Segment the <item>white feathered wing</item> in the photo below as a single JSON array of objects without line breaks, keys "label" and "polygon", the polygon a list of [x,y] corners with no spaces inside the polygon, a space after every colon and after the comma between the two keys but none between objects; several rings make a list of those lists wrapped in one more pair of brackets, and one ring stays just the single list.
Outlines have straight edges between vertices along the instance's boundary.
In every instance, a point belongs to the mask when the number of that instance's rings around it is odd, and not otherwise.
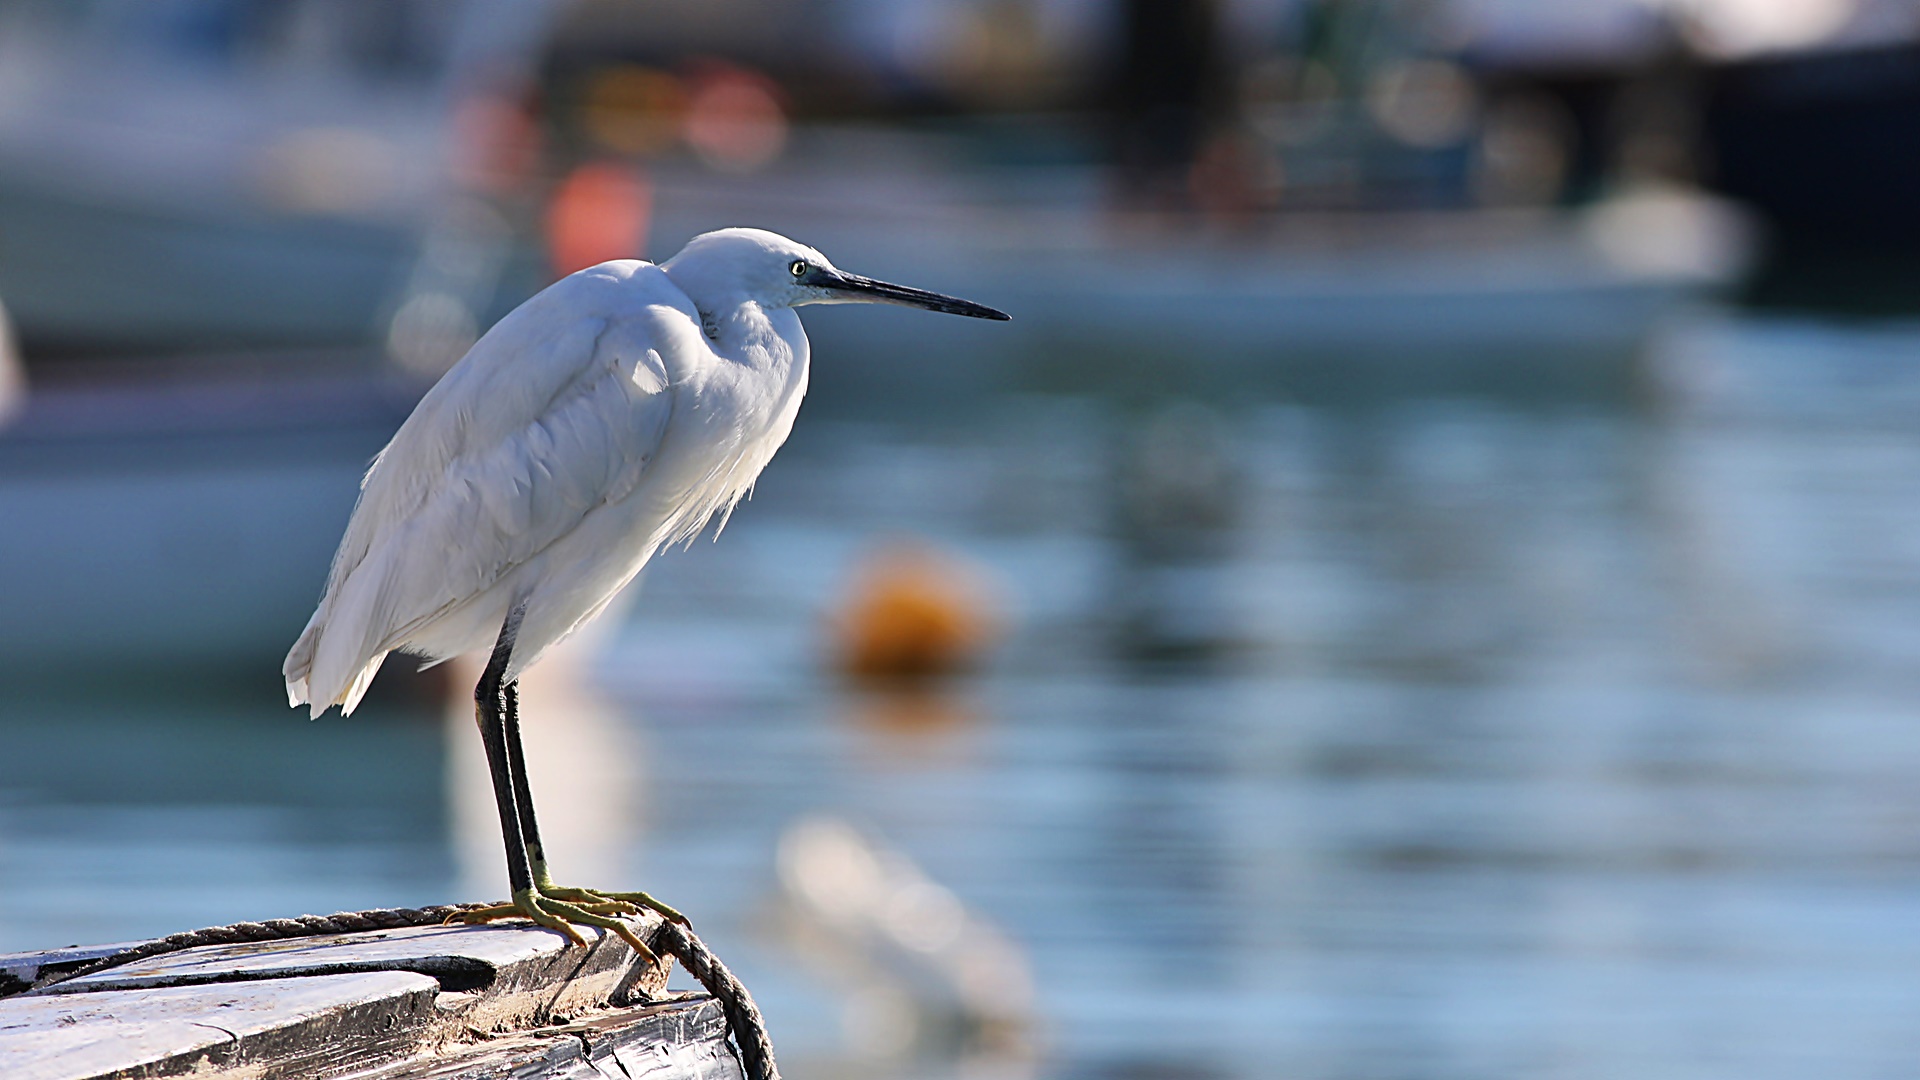
[{"label": "white feathered wing", "polygon": [[463,607],[491,597],[512,571],[576,529],[591,514],[632,494],[659,449],[674,407],[668,365],[655,345],[698,336],[696,314],[678,288],[652,264],[620,261],[564,278],[502,319],[431,389],[367,471],[358,503],[333,562],[324,596],[282,667],[291,704],[310,703],[314,717],[335,703],[351,713],[389,651],[411,645],[435,660],[486,642],[423,650],[416,641]]}]

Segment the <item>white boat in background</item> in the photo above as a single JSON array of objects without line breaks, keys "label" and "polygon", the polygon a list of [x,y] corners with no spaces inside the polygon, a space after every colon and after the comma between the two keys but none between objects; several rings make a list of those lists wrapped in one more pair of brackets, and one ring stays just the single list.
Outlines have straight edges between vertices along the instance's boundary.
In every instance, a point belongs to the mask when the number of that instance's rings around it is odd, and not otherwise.
[{"label": "white boat in background", "polygon": [[38,390],[0,441],[0,665],[13,676],[87,670],[93,680],[112,679],[112,672],[230,669],[271,675],[316,599],[366,465],[410,408],[418,387],[364,380],[308,378]]},{"label": "white boat in background", "polygon": [[[28,348],[131,351],[390,342],[408,309],[466,339],[540,283],[540,272],[513,273],[538,247],[506,223],[496,167],[526,116],[523,99],[552,18],[549,0],[301,0],[263,13],[237,0],[153,0],[140,4],[19,5],[0,11],[0,286]],[[1424,362],[1574,347],[1615,356],[1635,350],[1671,307],[1739,278],[1750,252],[1736,214],[1696,194],[1633,194],[1588,208],[1265,214],[1225,222],[1188,215],[1130,219],[1110,213],[1100,164],[1000,168],[969,163],[965,138],[803,127],[773,167],[739,176],[670,155],[649,163],[652,250],[662,258],[695,233],[735,223],[765,226],[817,245],[845,266],[1004,300],[1016,325],[939,334],[987,385],[1067,357],[1164,357],[1213,366],[1421,350]],[[823,350],[888,356],[920,349],[925,336],[903,319],[826,316],[814,320]],[[508,203],[536,198],[556,164],[525,148]],[[458,351],[428,349],[418,371],[442,368]]]},{"label": "white boat in background", "polygon": [[547,0],[311,0],[275,5],[144,0],[140,3],[9,4],[0,17],[0,289],[29,348],[137,350],[378,341],[415,276],[422,244],[473,163],[476,124],[456,124],[456,115],[511,81],[540,49]]},{"label": "white boat in background", "polygon": [[1273,215],[1227,227],[1196,220],[1116,219],[1090,195],[1033,203],[988,203],[994,186],[904,170],[859,176],[842,169],[809,176],[803,160],[774,183],[758,177],[714,182],[665,177],[658,183],[654,254],[663,257],[699,230],[739,220],[738,206],[755,207],[754,221],[820,248],[844,268],[997,303],[1014,316],[1007,325],[943,327],[939,335],[881,311],[844,319],[830,308],[807,314],[821,385],[856,393],[855,381],[886,388],[1097,387],[1160,379],[1270,377],[1277,389],[1296,376],[1316,381],[1383,364],[1415,368],[1435,387],[1474,368],[1526,377],[1562,364],[1581,363],[1623,377],[1670,317],[1738,284],[1755,257],[1754,228],[1740,208],[1687,189],[1632,192],[1587,207]]}]

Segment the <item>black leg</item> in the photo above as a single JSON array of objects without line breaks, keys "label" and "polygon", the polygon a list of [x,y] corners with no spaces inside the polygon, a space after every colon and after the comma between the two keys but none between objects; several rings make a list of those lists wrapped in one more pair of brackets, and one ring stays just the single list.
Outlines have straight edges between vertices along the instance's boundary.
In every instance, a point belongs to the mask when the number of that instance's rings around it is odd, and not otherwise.
[{"label": "black leg", "polygon": [[517,768],[515,739],[509,740],[508,702],[517,698],[511,684],[502,684],[524,610],[516,607],[507,617],[495,647],[475,691],[476,717],[485,747],[500,816],[511,889],[516,896],[533,887],[533,877],[517,795],[525,787],[524,770]]},{"label": "black leg", "polygon": [[[476,716],[486,750],[500,817],[513,898],[512,902],[463,912],[457,918],[469,923],[486,923],[502,918],[526,918],[564,935],[577,946],[587,944],[576,925],[597,927],[617,934],[639,955],[652,961],[652,951],[628,923],[612,916],[634,910],[633,905],[581,890],[558,890],[543,896],[539,886],[547,884],[543,851],[540,846],[524,764],[520,754],[516,687],[505,678],[525,608],[517,606],[506,618],[496,645],[475,691]],[[575,895],[585,904],[568,903],[566,898]]]},{"label": "black leg", "polygon": [[503,686],[504,730],[509,759],[512,789],[518,817],[519,831],[537,884],[541,886],[551,885],[543,846],[540,836],[525,763],[519,724],[517,682]]}]

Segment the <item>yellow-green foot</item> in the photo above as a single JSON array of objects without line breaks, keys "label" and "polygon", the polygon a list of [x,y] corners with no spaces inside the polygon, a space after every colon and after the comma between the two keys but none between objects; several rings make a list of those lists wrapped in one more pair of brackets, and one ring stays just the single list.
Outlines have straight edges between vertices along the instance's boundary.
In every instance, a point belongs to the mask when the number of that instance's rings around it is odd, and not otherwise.
[{"label": "yellow-green foot", "polygon": [[657,962],[655,954],[636,934],[631,924],[614,916],[636,910],[630,902],[588,893],[584,890],[553,890],[562,894],[585,894],[578,903],[536,888],[515,891],[512,902],[461,913],[448,919],[467,923],[482,924],[509,918],[526,918],[539,925],[560,933],[579,946],[587,943],[576,926],[592,926],[613,932],[650,963]]},{"label": "yellow-green foot", "polygon": [[563,887],[549,883],[535,886],[541,896],[576,904],[590,910],[599,910],[603,914],[637,914],[642,910],[641,906],[591,890],[579,888]]},{"label": "yellow-green foot", "polygon": [[620,892],[562,887],[536,876],[536,889],[543,896],[576,903],[594,910],[597,905],[608,905],[619,913],[632,914],[644,909],[654,911],[668,920],[690,928],[690,921],[677,910],[657,900],[644,891],[632,891]]}]

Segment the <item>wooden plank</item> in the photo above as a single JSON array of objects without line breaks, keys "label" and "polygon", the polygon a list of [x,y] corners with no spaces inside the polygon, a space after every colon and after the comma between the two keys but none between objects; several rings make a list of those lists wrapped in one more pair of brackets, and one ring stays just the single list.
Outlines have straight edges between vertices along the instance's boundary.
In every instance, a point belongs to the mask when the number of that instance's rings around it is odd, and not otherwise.
[{"label": "wooden plank", "polygon": [[[724,1014],[716,1001],[703,994],[692,997],[700,1006],[698,1010],[661,1011],[643,1021],[633,1017],[605,1016],[577,1026],[589,1060],[610,1076],[622,1076],[636,1080],[651,1077],[661,1080],[744,1080],[744,1075],[727,1039],[728,1033]],[[609,1057],[617,1069],[605,1067]]]},{"label": "wooden plank", "polygon": [[603,1080],[745,1080],[728,1043],[724,1017],[717,1002],[703,994],[683,994],[657,1003],[601,1014],[585,1022],[493,1038],[445,1043],[429,1054],[352,1076],[352,1080]]},{"label": "wooden plank", "polygon": [[44,973],[75,969],[85,964],[142,943],[138,942],[121,942],[101,945],[79,946],[30,952],[0,954],[0,997],[25,990]]},{"label": "wooden plank", "polygon": [[[466,1024],[489,1030],[539,1023],[604,1005],[634,958],[630,949],[616,937],[603,933],[585,949],[573,948],[556,932],[522,925],[434,926],[197,948],[134,963],[52,986],[51,993],[66,994],[376,971],[409,971],[435,978],[442,989],[462,996],[455,1001]],[[663,990],[667,974],[663,966],[647,971],[634,988],[642,996]],[[641,926],[643,940],[658,932],[662,923],[655,916]]]},{"label": "wooden plank", "polygon": [[236,1069],[260,1080],[311,1077],[413,1054],[442,1019],[434,1004],[440,988],[433,978],[411,972],[381,972],[265,980],[223,985],[101,991],[78,995],[18,997],[0,1000],[0,1075],[12,1080],[115,1080]]},{"label": "wooden plank", "polygon": [[204,946],[143,960],[50,987],[56,993],[85,992],[307,974],[331,974],[377,970],[413,971],[437,978],[448,991],[482,990],[503,977],[524,977],[528,968],[539,972],[565,951],[569,943],[556,932],[522,926],[431,926],[226,945]]}]

